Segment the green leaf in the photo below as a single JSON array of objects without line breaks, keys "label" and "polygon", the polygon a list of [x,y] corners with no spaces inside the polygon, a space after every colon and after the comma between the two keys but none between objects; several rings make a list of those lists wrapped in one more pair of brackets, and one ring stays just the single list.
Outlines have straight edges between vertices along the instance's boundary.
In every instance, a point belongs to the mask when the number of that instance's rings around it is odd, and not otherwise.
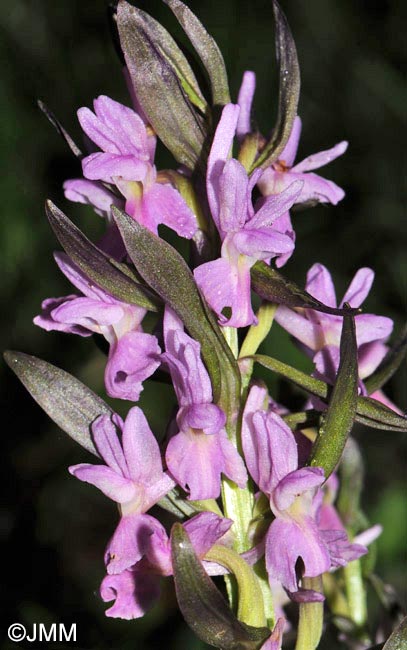
[{"label": "green leaf", "polygon": [[112,415],[112,411],[103,400],[70,374],[40,359],[21,352],[5,351],[4,357],[7,364],[14,372],[35,400],[56,424],[78,443],[86,449],[97,456],[99,455],[93,443],[90,432],[90,425],[100,415]]},{"label": "green leaf", "polygon": [[198,291],[192,274],[183,258],[173,247],[128,216],[125,212],[113,207],[112,212],[123,238],[127,251],[137,270],[146,282],[179,316],[193,338],[200,342],[202,355],[211,379],[215,401],[231,416],[237,412],[240,390],[240,376],[237,364],[222,334],[215,318]]},{"label": "green leaf", "polygon": [[237,619],[222,596],[206,573],[194,550],[187,534],[181,524],[175,523],[172,528],[171,535],[172,561],[176,593],[179,606],[186,621],[198,638],[207,643],[222,650],[259,650],[265,641],[270,635],[270,630],[266,628],[257,628],[246,625]]},{"label": "green leaf", "polygon": [[405,617],[391,635],[384,645],[383,650],[404,650],[407,646],[407,617]]},{"label": "green leaf", "polygon": [[[400,431],[407,432],[407,418],[398,414],[376,400],[368,397],[359,397],[357,401],[357,408],[356,421],[372,428],[385,429],[389,431]],[[314,378],[301,371],[296,369],[285,363],[268,356],[256,354],[239,360],[251,359],[263,366],[287,379],[307,392],[327,402],[332,387],[328,386],[325,382]]]},{"label": "green leaf", "polygon": [[159,311],[159,299],[151,294],[148,289],[140,285],[129,267],[109,257],[99,249],[69,220],[67,216],[50,201],[46,202],[46,212],[51,226],[57,238],[70,258],[85,274],[91,280],[101,288],[117,299],[127,303],[137,305],[151,311]]},{"label": "green leaf", "polygon": [[273,0],[273,6],[276,28],[275,39],[277,60],[279,64],[279,96],[277,120],[270,139],[251,169],[259,167],[266,168],[276,161],[283,150],[289,138],[297,112],[300,87],[300,72],[295,44],[286,18],[277,1]]},{"label": "green leaf", "polygon": [[153,128],[166,147],[172,152],[178,162],[185,165],[190,169],[194,169],[202,154],[204,142],[207,133],[205,121],[201,113],[194,108],[194,104],[204,113],[206,109],[206,103],[193,73],[186,59],[168,32],[149,15],[126,2],[121,0],[117,12],[117,22],[121,45],[137,99]]},{"label": "green leaf", "polygon": [[327,411],[323,418],[323,422],[319,429],[317,437],[313,445],[309,462],[311,466],[324,468],[326,479],[331,475],[341,458],[349,434],[352,428],[355,419],[358,394],[358,366],[356,333],[354,317],[350,314],[344,316],[340,344],[340,361],[335,383],[332,390]]},{"label": "green leaf", "polygon": [[368,393],[370,394],[381,388],[393,375],[398,369],[406,355],[407,349],[407,326],[406,324],[395,344],[390,349],[381,364],[371,376],[364,381]]},{"label": "green leaf", "polygon": [[[293,282],[287,279],[276,270],[272,268],[264,262],[257,262],[251,269],[252,288],[259,296],[268,301],[294,308],[310,308],[325,313],[344,316],[345,310],[340,308],[334,308],[323,304]],[[349,312],[355,314],[360,313],[360,309],[350,309]]]},{"label": "green leaf", "polygon": [[212,93],[212,100],[213,104],[223,106],[231,101],[230,97],[227,74],[223,57],[219,48],[216,42],[208,33],[199,20],[187,6],[179,0],[164,0],[173,12],[189,38],[200,58],[209,76]]}]

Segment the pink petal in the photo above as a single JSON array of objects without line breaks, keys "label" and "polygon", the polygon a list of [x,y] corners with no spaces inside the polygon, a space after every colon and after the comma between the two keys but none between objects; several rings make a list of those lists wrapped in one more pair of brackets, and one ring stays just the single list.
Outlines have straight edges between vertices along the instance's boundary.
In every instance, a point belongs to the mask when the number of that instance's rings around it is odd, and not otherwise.
[{"label": "pink petal", "polygon": [[113,416],[115,423],[109,415],[101,415],[92,423],[91,428],[96,448],[100,455],[108,466],[117,474],[121,475],[125,478],[129,478],[128,469],[126,461],[118,437],[116,423],[121,425],[120,428],[122,428],[123,422],[119,423],[117,417]]},{"label": "pink petal", "polygon": [[370,376],[378,367],[388,352],[388,347],[380,341],[373,341],[373,342],[361,345],[358,351],[359,375],[362,380]]},{"label": "pink petal", "polygon": [[230,159],[225,163],[224,168],[219,180],[219,224],[221,233],[233,232],[237,231],[244,226],[247,217],[248,193],[248,177],[245,169],[236,159]]},{"label": "pink petal", "polygon": [[321,167],[329,163],[338,157],[344,154],[348,147],[348,142],[343,141],[328,150],[317,153],[309,156],[293,167],[293,171],[298,173],[307,172]]},{"label": "pink petal", "polygon": [[331,275],[326,267],[319,263],[315,263],[309,270],[307,274],[306,289],[313,297],[331,307],[335,307],[337,306],[335,289]]},{"label": "pink petal", "polygon": [[142,159],[148,160],[147,134],[145,124],[136,112],[106,96],[103,95],[94,100],[94,109],[100,124],[110,132],[114,134],[115,142],[121,154],[132,154]]},{"label": "pink petal", "polygon": [[[240,260],[238,264],[231,264],[226,258],[220,258],[202,265],[194,270],[194,276],[198,286],[204,295],[209,304],[218,315],[220,324],[232,327],[243,327],[252,324],[256,321],[251,305],[250,261],[246,259]],[[222,313],[225,307],[230,307],[232,314],[229,319]]]},{"label": "pink petal", "polygon": [[202,512],[186,522],[183,526],[189,537],[196,553],[201,560],[211,548],[217,542],[222,538],[231,527],[233,523],[230,519],[220,517],[212,512]]},{"label": "pink petal", "polygon": [[268,457],[272,462],[271,475],[266,473],[266,469],[270,461],[260,457],[260,474],[264,487],[268,488],[267,493],[270,494],[274,487],[286,476],[298,468],[298,454],[296,441],[292,432],[279,415],[272,412],[266,413],[262,412],[258,412],[253,415],[253,423],[254,431],[259,433],[263,442],[263,449],[266,441],[268,449]]},{"label": "pink petal", "polygon": [[255,229],[263,228],[271,225],[277,219],[291,208],[294,203],[298,202],[298,198],[300,195],[304,184],[300,179],[291,183],[285,190],[278,194],[267,197],[262,206],[246,226],[246,228]]},{"label": "pink petal", "polygon": [[143,194],[141,222],[153,232],[156,232],[158,224],[163,224],[172,229],[181,236],[191,240],[198,228],[195,216],[178,191],[169,184],[162,184],[156,183]]},{"label": "pink petal", "polygon": [[141,409],[137,407],[133,407],[129,412],[125,421],[123,432],[123,447],[124,453],[131,477],[138,485],[149,486],[162,479],[163,475],[161,456],[158,443],[153,434]]},{"label": "pink petal", "polygon": [[112,397],[134,401],[138,401],[140,394],[143,389],[142,382],[153,374],[160,364],[159,354],[160,350],[156,337],[152,335],[136,331],[131,331],[120,337],[116,344],[111,346],[105,372],[105,383],[108,394]]},{"label": "pink petal", "polygon": [[86,337],[92,335],[92,332],[88,329],[80,325],[56,321],[53,316],[53,312],[60,306],[78,299],[78,295],[70,295],[58,298],[50,298],[46,299],[41,303],[42,313],[37,316],[33,319],[34,324],[48,331],[61,331],[65,333],[71,333]]},{"label": "pink petal", "polygon": [[235,248],[242,254],[258,260],[263,259],[269,259],[281,254],[291,254],[294,248],[294,242],[289,236],[270,228],[252,229],[246,228],[232,235]]},{"label": "pink petal", "polygon": [[324,470],[319,467],[305,467],[294,471],[283,477],[276,487],[273,492],[273,501],[278,509],[282,511],[289,509],[297,497],[310,490],[313,490],[323,484],[325,479]]},{"label": "pink petal", "polygon": [[240,108],[240,111],[237,124],[236,133],[240,141],[241,139],[251,131],[251,115],[252,105],[256,84],[256,76],[254,72],[250,71],[245,71],[243,75],[242,83],[239,90],[238,99],[238,104]]},{"label": "pink petal", "polygon": [[318,350],[324,343],[324,337],[323,330],[319,324],[311,322],[301,314],[287,307],[280,305],[276,311],[275,320],[280,326],[311,350]]},{"label": "pink petal", "polygon": [[118,303],[114,304],[110,304],[90,298],[84,297],[79,297],[74,300],[64,303],[52,311],[52,317],[58,322],[79,325],[95,332],[99,332],[102,327],[113,325],[121,320],[124,314],[122,308]]},{"label": "pink petal", "polygon": [[64,182],[63,187],[65,196],[68,200],[92,206],[98,214],[110,213],[110,209],[112,204],[122,208],[124,205],[122,200],[106,188],[100,183],[83,179],[72,179]]},{"label": "pink petal", "polygon": [[146,514],[133,514],[121,518],[112,538],[109,542],[105,554],[105,563],[109,574],[119,574],[136,564],[146,554],[150,544],[152,536],[156,530],[162,531],[163,527],[156,519]]},{"label": "pink petal", "polygon": [[115,618],[119,618],[129,620],[141,617],[147,612],[158,598],[160,593],[160,577],[148,573],[144,573],[136,568],[131,571],[125,571],[118,575],[107,575],[101,583],[100,594],[105,603],[115,599],[115,603],[106,612],[106,616]]},{"label": "pink petal", "polygon": [[304,566],[304,577],[316,577],[329,570],[330,566],[330,559],[326,545],[319,535],[316,525],[311,518],[303,518],[301,525],[295,521],[284,520],[277,517],[270,526],[266,540],[266,566],[270,578],[279,580],[286,589],[291,592],[299,591],[296,574],[296,565],[298,558],[302,559]]},{"label": "pink petal", "polygon": [[208,201],[212,215],[217,227],[219,227],[219,182],[225,162],[228,159],[236,130],[240,110],[237,105],[227,104],[223,109],[221,118],[217,127],[208,159],[206,180]]},{"label": "pink petal", "polygon": [[284,162],[288,167],[292,167],[293,163],[294,163],[297,152],[302,129],[302,124],[301,119],[298,115],[294,121],[292,130],[289,137],[288,141],[283,151],[280,156],[280,160]]},{"label": "pink petal", "polygon": [[124,503],[131,500],[135,494],[135,487],[132,481],[118,474],[112,469],[103,465],[81,464],[69,467],[69,472],[80,480],[91,484],[99,489],[109,498],[119,503]]},{"label": "pink petal", "polygon": [[260,386],[253,385],[250,390],[244,409],[242,423],[242,443],[246,464],[250,474],[258,486],[268,487],[268,482],[267,477],[271,476],[271,458],[268,454],[268,436],[267,438],[265,427],[261,426],[257,429],[254,428],[253,419],[254,412],[263,411],[266,406],[268,394],[266,389]]},{"label": "pink petal", "polygon": [[360,314],[355,317],[357,342],[360,347],[363,343],[368,343],[372,341],[381,340],[385,341],[390,335],[393,329],[393,323],[392,319],[371,314]]},{"label": "pink petal", "polygon": [[130,181],[142,181],[145,177],[148,170],[148,163],[139,160],[130,154],[125,155],[112,153],[102,153],[98,152],[89,155],[82,160],[82,167],[85,178],[92,180],[97,180],[104,181],[108,183],[113,182],[115,177],[120,177],[125,180]]},{"label": "pink petal", "polygon": [[369,268],[361,268],[356,273],[345,294],[341,303],[341,306],[347,302],[353,307],[359,307],[365,300],[369,293],[374,280],[374,271]]},{"label": "pink petal", "polygon": [[201,430],[208,435],[213,435],[218,433],[225,426],[226,416],[222,410],[217,405],[210,403],[191,403],[193,404],[181,408],[177,415],[177,420],[180,430],[186,431],[189,428]]}]

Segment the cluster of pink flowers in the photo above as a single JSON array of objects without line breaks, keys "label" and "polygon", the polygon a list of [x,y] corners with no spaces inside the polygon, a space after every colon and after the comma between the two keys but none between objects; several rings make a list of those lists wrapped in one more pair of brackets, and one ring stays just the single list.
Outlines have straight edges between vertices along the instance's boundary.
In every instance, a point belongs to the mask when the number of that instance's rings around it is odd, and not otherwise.
[{"label": "cluster of pink flowers", "polygon": [[[56,264],[78,293],[45,300],[34,322],[42,328],[82,336],[103,335],[109,346],[104,378],[107,396],[131,402],[125,422],[116,414],[101,414],[90,423],[90,437],[102,464],[83,463],[69,468],[71,475],[95,486],[118,505],[120,518],[105,553],[106,574],[99,591],[104,602],[113,602],[106,615],[130,620],[142,616],[158,597],[161,579],[174,573],[169,533],[149,510],[171,494],[190,505],[182,524],[199,559],[209,575],[223,575],[230,569],[205,557],[214,546],[237,551],[239,534],[246,536],[246,547],[238,550],[239,559],[249,566],[264,562],[276,613],[282,614],[263,649],[280,649],[284,625],[282,605],[289,599],[298,603],[321,602],[325,595],[306,586],[306,579],[332,572],[367,553],[366,545],[379,531],[377,526],[360,538],[350,539],[332,500],[339,481],[335,473],[328,480],[324,468],[309,463],[311,444],[305,435],[288,427],[290,411],[273,401],[264,384],[251,377],[243,367],[244,387],[231,414],[219,399],[203,351],[203,341],[195,339],[173,305],[165,303],[153,327],[144,320],[147,308],[122,301],[89,277],[67,253],[55,253]],[[91,206],[106,222],[106,232],[98,244],[99,252],[119,267],[132,269],[131,255],[113,216],[117,207],[159,241],[162,224],[195,245],[189,276],[223,338],[236,341],[229,352],[239,357],[239,329],[259,324],[253,305],[252,269],[260,261],[268,267],[283,267],[294,253],[296,241],[290,213],[292,206],[324,203],[335,205],[344,197],[344,190],[313,172],[347,151],[346,141],[295,164],[301,129],[300,117],[292,120],[290,133],[277,159],[264,166],[245,165],[243,151],[252,134],[251,106],[255,87],[255,73],[245,72],[237,103],[225,102],[210,141],[204,173],[197,177],[186,166],[158,172],[154,161],[157,136],[136,99],[132,109],[102,95],[94,101],[94,111],[81,107],[77,114],[90,152],[82,158],[83,177],[64,182],[65,198]],[[280,304],[275,312],[275,321],[291,334],[315,364],[314,377],[334,385],[340,364],[343,316],[338,309],[331,273],[321,264],[314,264],[307,274],[306,292],[329,309],[323,310]],[[367,313],[355,316],[360,396],[369,394],[364,382],[380,365],[387,352],[392,320]],[[144,382],[158,372],[166,374],[174,389],[177,406],[160,445],[138,403]],[[339,306],[360,307],[372,286],[373,271],[365,267],[357,272]],[[250,495],[252,509],[243,532],[230,515],[229,493]],[[313,410],[326,410],[326,403],[311,395]],[[203,236],[211,242],[204,255],[196,254]],[[372,396],[395,409],[379,389]],[[194,201],[182,190],[186,183]]]}]

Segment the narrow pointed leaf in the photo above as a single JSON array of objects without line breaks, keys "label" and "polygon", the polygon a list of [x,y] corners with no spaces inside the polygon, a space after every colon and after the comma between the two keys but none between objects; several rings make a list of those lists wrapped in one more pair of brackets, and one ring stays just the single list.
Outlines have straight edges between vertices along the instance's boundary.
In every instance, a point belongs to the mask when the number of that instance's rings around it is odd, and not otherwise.
[{"label": "narrow pointed leaf", "polygon": [[332,390],[327,411],[323,418],[323,422],[319,429],[317,437],[312,449],[309,464],[315,467],[320,467],[324,469],[326,479],[331,475],[341,458],[349,434],[353,426],[356,413],[358,393],[358,369],[356,331],[354,317],[350,314],[344,316],[340,344],[340,361],[335,383]]},{"label": "narrow pointed leaf", "polygon": [[390,379],[400,366],[407,353],[407,326],[406,324],[399,338],[391,348],[382,362],[375,372],[364,382],[368,393],[370,394],[381,388]]},{"label": "narrow pointed leaf", "polygon": [[186,621],[198,638],[206,643],[222,650],[259,650],[270,634],[270,629],[252,627],[240,622],[235,616],[225,600],[206,573],[200,561],[196,555],[188,536],[181,524],[174,524],[171,533],[172,561],[176,593],[179,606]]},{"label": "narrow pointed leaf", "polygon": [[390,637],[386,642],[382,650],[404,650],[407,646],[407,617],[405,617],[398,626],[393,632]]},{"label": "narrow pointed leaf", "polygon": [[121,45],[137,99],[154,130],[165,145],[173,154],[178,162],[184,164],[190,169],[194,169],[202,153],[206,132],[206,127],[202,115],[194,107],[194,102],[204,113],[206,104],[189,64],[171,36],[159,23],[146,13],[124,1],[120,0],[117,12],[117,21]]},{"label": "narrow pointed leaf", "polygon": [[[259,296],[268,301],[294,308],[310,308],[322,312],[335,315],[344,315],[345,310],[340,308],[334,308],[323,304],[293,282],[284,278],[284,276],[264,262],[257,262],[251,269],[252,288]],[[349,313],[359,314],[360,309],[350,309]]]},{"label": "narrow pointed leaf", "polygon": [[240,377],[237,364],[220,330],[215,318],[200,295],[191,272],[183,258],[174,248],[129,217],[125,212],[113,207],[113,214],[123,238],[127,251],[137,270],[146,282],[179,316],[193,338],[200,342],[203,359],[211,378],[215,399],[226,412],[230,413],[237,408],[240,386]]},{"label": "narrow pointed leaf", "polygon": [[69,219],[69,218],[49,200],[46,204],[46,213],[54,233],[68,255],[72,260],[94,283],[114,297],[124,302],[137,305],[151,311],[158,311],[160,301],[149,291],[137,282],[130,268],[109,257],[89,240]]},{"label": "narrow pointed leaf", "polygon": [[75,157],[80,159],[84,156],[82,152],[62,125],[51,110],[47,106],[45,103],[38,99],[37,102],[38,106],[42,112],[64,140]]},{"label": "narrow pointed leaf", "polygon": [[98,456],[90,434],[90,425],[98,416],[104,414],[111,415],[112,411],[103,400],[70,374],[40,359],[21,352],[7,351],[4,354],[5,361],[14,372],[35,400],[56,424],[78,443],[92,453]]},{"label": "narrow pointed leaf", "polygon": [[177,18],[189,38],[200,58],[209,76],[211,87],[213,104],[222,106],[230,102],[230,97],[227,74],[223,57],[219,48],[216,42],[208,33],[197,17],[193,13],[184,3],[179,0],[164,0],[173,12]]},{"label": "narrow pointed leaf", "polygon": [[[407,418],[398,414],[376,400],[371,398],[358,396],[357,405],[356,421],[372,428],[383,429],[390,431],[398,431],[407,432]],[[296,385],[310,394],[320,398],[322,401],[327,402],[332,387],[320,380],[316,379],[293,367],[269,356],[256,354],[245,358],[252,359],[264,367],[278,374]]]},{"label": "narrow pointed leaf", "polygon": [[276,29],[275,38],[277,59],[279,66],[279,96],[277,120],[270,139],[251,169],[259,167],[265,168],[278,159],[288,140],[297,112],[300,87],[300,72],[295,44],[286,18],[277,1],[273,0],[273,6]]}]

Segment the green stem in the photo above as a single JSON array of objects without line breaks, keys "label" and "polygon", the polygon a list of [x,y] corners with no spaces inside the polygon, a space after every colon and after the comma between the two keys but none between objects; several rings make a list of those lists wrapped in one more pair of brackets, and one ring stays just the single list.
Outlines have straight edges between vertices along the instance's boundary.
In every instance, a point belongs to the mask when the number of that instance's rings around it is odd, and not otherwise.
[{"label": "green stem", "polygon": [[215,545],[210,550],[204,558],[220,564],[234,574],[237,582],[239,594],[237,614],[238,619],[246,624],[256,627],[264,627],[266,624],[266,618],[264,610],[262,591],[253,569],[234,551],[223,546]]},{"label": "green stem", "polygon": [[363,580],[360,560],[354,560],[344,567],[343,572],[344,570],[345,583],[350,617],[358,627],[363,627],[366,623],[367,619],[366,598],[366,594]]},{"label": "green stem", "polygon": [[[322,634],[323,620],[323,602],[306,602],[299,605],[299,617],[297,642],[294,650],[315,650],[318,646]],[[303,578],[302,585],[305,589],[311,589],[322,593],[322,575],[314,578]]]}]

